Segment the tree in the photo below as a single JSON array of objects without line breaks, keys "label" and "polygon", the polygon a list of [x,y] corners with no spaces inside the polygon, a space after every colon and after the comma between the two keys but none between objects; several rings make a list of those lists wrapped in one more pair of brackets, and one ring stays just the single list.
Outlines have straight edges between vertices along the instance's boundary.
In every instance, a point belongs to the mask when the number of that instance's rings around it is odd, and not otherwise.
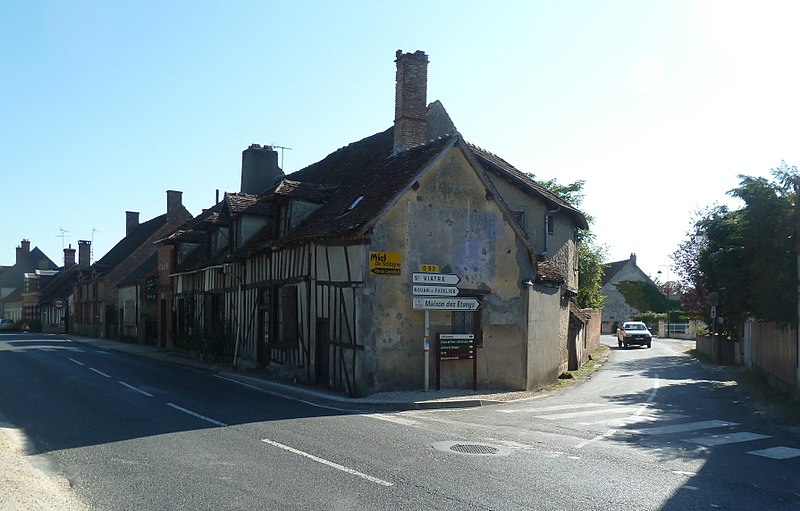
[{"label": "tree", "polygon": [[797,168],[782,162],[781,166],[772,170],[772,179],[739,175],[739,185],[728,193],[742,201],[742,207],[734,209],[724,206],[716,206],[701,213],[688,236],[674,256],[681,279],[694,290],[685,303],[692,313],[710,319],[709,292],[719,292],[719,313],[726,318],[725,328],[727,335],[737,338],[740,325],[750,317],[776,322],[797,325],[797,265],[795,239],[797,224],[796,202],[799,179]]}]

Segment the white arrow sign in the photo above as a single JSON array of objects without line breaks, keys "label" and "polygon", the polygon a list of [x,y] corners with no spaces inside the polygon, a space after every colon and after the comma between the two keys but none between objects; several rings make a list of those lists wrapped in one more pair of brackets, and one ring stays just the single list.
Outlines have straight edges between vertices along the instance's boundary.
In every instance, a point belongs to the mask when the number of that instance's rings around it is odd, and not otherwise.
[{"label": "white arrow sign", "polygon": [[473,311],[478,310],[481,304],[477,298],[448,298],[426,297],[412,297],[412,309],[417,310],[444,310],[467,311]]},{"label": "white arrow sign", "polygon": [[449,286],[414,285],[412,287],[412,294],[416,296],[455,296],[459,294],[459,290],[457,287]]},{"label": "white arrow sign", "polygon": [[430,284],[447,285],[456,286],[460,281],[460,277],[456,274],[432,273],[422,273],[414,272],[412,275],[412,284]]}]

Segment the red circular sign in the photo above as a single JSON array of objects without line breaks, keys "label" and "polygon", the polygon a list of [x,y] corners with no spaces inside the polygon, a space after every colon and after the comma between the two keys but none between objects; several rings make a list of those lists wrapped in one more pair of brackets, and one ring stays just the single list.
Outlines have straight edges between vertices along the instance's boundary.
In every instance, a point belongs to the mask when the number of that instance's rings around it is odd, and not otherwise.
[{"label": "red circular sign", "polygon": [[65,306],[65,302],[62,298],[58,298],[53,301],[53,306],[58,309],[60,309],[64,307]]}]

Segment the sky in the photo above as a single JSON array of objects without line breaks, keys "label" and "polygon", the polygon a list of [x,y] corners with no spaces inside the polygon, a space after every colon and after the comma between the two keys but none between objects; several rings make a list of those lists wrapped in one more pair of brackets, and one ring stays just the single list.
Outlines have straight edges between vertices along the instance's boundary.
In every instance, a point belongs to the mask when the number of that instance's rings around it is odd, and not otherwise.
[{"label": "sky", "polygon": [[520,170],[563,183],[585,180],[582,210],[595,219],[591,229],[611,262],[637,254],[637,263],[651,278],[670,273],[671,258],[699,211],[715,204],[736,204],[725,193],[739,184],[738,175],[766,176],[783,162],[800,164],[800,103],[797,28],[800,24],[800,1],[671,0],[495,1],[314,2],[180,1],[4,1],[0,24],[0,186],[4,199],[0,236],[0,265],[12,265],[21,239],[28,239],[60,266],[64,247],[90,240],[96,261],[125,236],[125,211],[138,211],[143,222],[166,212],[166,190],[182,190],[184,206],[195,215],[214,204],[216,192],[239,192],[241,152],[253,143],[281,146],[283,171],[297,171],[348,144],[392,126],[394,114],[395,51],[425,51],[429,57],[428,101],[441,100],[464,139],[501,156]]}]

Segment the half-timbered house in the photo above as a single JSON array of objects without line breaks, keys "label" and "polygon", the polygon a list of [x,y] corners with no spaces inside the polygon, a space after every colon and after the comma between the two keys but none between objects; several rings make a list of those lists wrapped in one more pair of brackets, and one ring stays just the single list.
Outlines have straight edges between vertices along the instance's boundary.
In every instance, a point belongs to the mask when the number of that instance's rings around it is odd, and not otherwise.
[{"label": "half-timbered house", "polygon": [[[277,160],[272,149],[253,146],[243,153],[242,191],[225,194],[222,200],[161,242],[159,261],[169,265],[174,309],[169,342],[180,345],[194,339],[219,348],[236,366],[265,370],[277,377],[357,395],[393,390],[428,388],[436,379],[442,387],[473,387],[487,389],[529,389],[552,382],[567,365],[567,340],[571,329],[580,328],[583,317],[570,311],[570,299],[577,289],[577,230],[587,227],[583,214],[495,155],[468,143],[457,131],[440,102],[426,105],[427,55],[397,52],[396,120],[393,127],[339,149],[318,162],[285,177],[276,165],[249,165],[251,149]],[[442,333],[466,340],[448,353],[440,343]]]}]

